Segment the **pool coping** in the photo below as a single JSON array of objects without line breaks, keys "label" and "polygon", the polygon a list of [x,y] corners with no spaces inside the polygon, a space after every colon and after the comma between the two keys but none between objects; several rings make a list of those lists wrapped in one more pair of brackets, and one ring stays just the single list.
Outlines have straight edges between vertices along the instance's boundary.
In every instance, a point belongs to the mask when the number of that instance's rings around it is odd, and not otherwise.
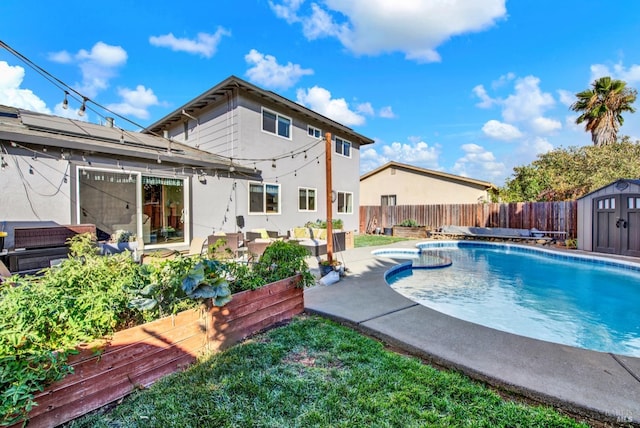
[{"label": "pool coping", "polygon": [[[398,294],[387,285],[384,276],[389,269],[399,264],[397,260],[373,255],[372,251],[396,249],[413,251],[420,242],[429,242],[436,246],[468,241],[406,241],[383,247],[356,248],[338,254],[347,269],[347,276],[332,286],[316,286],[305,290],[305,310],[342,322],[378,339],[439,366],[454,369],[506,391],[559,408],[575,416],[609,423],[640,425],[640,359],[557,344],[504,332],[455,318],[420,305]],[[598,254],[596,257],[606,263],[619,263],[640,268],[639,264],[628,259],[613,258]],[[563,256],[588,257],[574,250],[565,253],[544,249]],[[528,245],[508,244],[528,249]]]}]

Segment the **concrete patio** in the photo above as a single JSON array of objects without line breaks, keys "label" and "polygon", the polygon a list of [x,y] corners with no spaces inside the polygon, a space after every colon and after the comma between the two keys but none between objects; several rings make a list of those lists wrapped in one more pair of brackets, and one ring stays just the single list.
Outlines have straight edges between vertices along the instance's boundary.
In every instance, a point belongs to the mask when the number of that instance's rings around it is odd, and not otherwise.
[{"label": "concrete patio", "polygon": [[[578,417],[619,424],[640,425],[640,358],[636,358],[586,350],[538,340],[503,332],[454,318],[415,303],[392,290],[384,280],[384,272],[399,262],[390,259],[370,255],[373,250],[381,248],[414,248],[417,241],[406,241],[383,247],[355,248],[335,255],[347,268],[347,275],[338,282],[329,286],[319,285],[305,290],[305,311],[333,319],[438,366],[455,369],[502,390],[562,409]],[[310,265],[317,275],[317,267]]]}]

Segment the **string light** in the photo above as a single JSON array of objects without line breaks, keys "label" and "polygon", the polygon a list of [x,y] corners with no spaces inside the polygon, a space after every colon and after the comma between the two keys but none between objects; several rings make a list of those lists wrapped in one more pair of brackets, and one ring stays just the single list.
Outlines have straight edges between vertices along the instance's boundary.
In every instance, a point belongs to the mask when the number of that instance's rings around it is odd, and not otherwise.
[{"label": "string light", "polygon": [[5,160],[4,156],[0,156],[0,167],[2,171],[4,171],[8,165],[8,164]]},{"label": "string light", "polygon": [[272,168],[276,168],[276,161],[274,158],[272,161]]},{"label": "string light", "polygon": [[124,144],[125,143],[124,136],[124,132],[125,131],[121,130],[120,143],[120,144]]},{"label": "string light", "polygon": [[62,108],[66,110],[67,108],[68,110],[68,98],[69,92],[65,90],[64,93],[64,98],[62,104]]},{"label": "string light", "polygon": [[30,164],[29,167],[29,173],[30,175],[34,175],[34,171],[32,166]]},{"label": "string light", "polygon": [[86,107],[86,103],[88,100],[88,98],[83,96],[83,99],[82,104],[77,113],[79,116],[83,116],[85,115]]},{"label": "string light", "polygon": [[161,157],[160,159],[160,154],[158,154],[157,161],[158,164],[161,164],[162,162]]}]

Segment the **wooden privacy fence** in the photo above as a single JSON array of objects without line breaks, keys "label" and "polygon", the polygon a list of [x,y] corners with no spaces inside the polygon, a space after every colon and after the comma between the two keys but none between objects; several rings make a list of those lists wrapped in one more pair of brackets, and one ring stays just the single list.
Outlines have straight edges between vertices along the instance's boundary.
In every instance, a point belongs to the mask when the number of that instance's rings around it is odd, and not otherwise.
[{"label": "wooden privacy fence", "polygon": [[559,202],[529,202],[507,203],[457,204],[379,206],[360,206],[360,220],[359,229],[360,233],[375,233],[376,229],[384,230],[407,220],[413,220],[429,229],[436,229],[446,225],[452,225],[478,227],[494,227],[528,229],[535,228],[541,230],[567,232],[567,238],[575,238],[577,229],[577,201],[561,201]]}]

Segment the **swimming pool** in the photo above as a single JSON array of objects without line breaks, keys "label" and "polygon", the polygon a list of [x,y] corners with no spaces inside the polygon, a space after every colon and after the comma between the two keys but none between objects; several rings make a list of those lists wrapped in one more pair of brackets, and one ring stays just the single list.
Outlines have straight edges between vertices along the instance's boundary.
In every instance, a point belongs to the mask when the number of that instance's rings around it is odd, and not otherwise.
[{"label": "swimming pool", "polygon": [[[518,245],[451,241],[434,243],[420,243],[417,250],[378,250],[373,254],[400,260],[410,259],[387,272],[386,280],[394,290],[416,302],[448,315],[496,329],[533,338],[599,351],[640,357],[640,265],[597,257],[579,256]],[[428,269],[417,269],[421,264]]]}]

